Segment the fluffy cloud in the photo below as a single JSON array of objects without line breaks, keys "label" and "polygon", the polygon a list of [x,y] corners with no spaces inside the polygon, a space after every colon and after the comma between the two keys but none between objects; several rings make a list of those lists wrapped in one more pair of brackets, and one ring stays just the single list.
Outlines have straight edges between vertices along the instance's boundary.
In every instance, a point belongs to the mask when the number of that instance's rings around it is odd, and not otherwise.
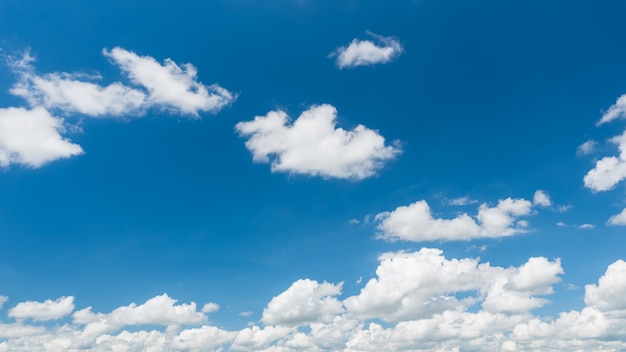
[{"label": "fluffy cloud", "polygon": [[18,80],[10,91],[14,95],[22,97],[32,106],[58,110],[67,113],[78,113],[94,117],[99,116],[115,116],[139,114],[145,109],[146,97],[142,91],[128,87],[118,82],[105,86],[101,86],[90,81],[96,78],[81,74],[73,74],[56,72],[42,75],[37,74],[31,64],[34,60],[27,52],[20,61],[11,61],[11,67],[18,76]]},{"label": "fluffy cloud", "polygon": [[611,216],[607,222],[607,224],[612,225],[626,225],[626,208],[621,212],[613,216]]},{"label": "fluffy cloud", "polygon": [[197,70],[192,64],[183,64],[182,68],[170,59],[166,59],[162,65],[153,58],[148,56],[139,56],[133,52],[115,46],[111,51],[104,50],[104,55],[110,58],[112,62],[116,64],[129,76],[133,83],[143,86],[148,92],[148,104],[160,106],[184,114],[198,116],[199,111],[215,113],[231,103],[235,98],[233,94],[220,86],[216,84],[208,86],[197,81]]},{"label": "fluffy cloud", "polygon": [[577,156],[581,156],[588,155],[594,152],[597,143],[593,140],[589,140],[580,145],[577,149],[576,154]]},{"label": "fluffy cloud", "polygon": [[28,319],[32,319],[36,321],[45,321],[59,319],[70,314],[74,309],[74,297],[68,296],[70,297],[62,297],[55,300],[46,300],[43,302],[36,302],[32,301],[22,302],[18,304],[13,308],[9,310],[8,314],[9,316],[19,320]]},{"label": "fluffy cloud", "polygon": [[336,285],[324,282],[320,284],[316,281],[306,279],[296,281],[284,292],[273,298],[263,312],[262,321],[266,324],[273,325],[277,324],[284,325],[301,325],[305,323],[320,321],[327,322],[332,320],[339,313],[343,312],[342,303],[333,297],[341,293],[342,284]]},{"label": "fluffy cloud", "polygon": [[360,125],[350,131],[336,127],[337,110],[332,106],[327,104],[312,107],[304,112],[291,124],[286,113],[282,111],[271,111],[265,116],[257,116],[253,121],[241,122],[234,127],[241,136],[249,137],[245,144],[252,153],[254,162],[271,162],[271,171],[276,171],[317,176],[359,180],[371,176],[388,161],[400,153],[400,149],[392,146],[385,146],[385,139],[377,132]]},{"label": "fluffy cloud", "polygon": [[[346,310],[334,309],[326,310],[320,302],[326,299],[336,300],[341,286],[300,279],[279,296],[285,305],[269,304],[277,315],[292,310],[291,301],[303,317],[313,310],[302,307],[317,306],[328,313],[327,319],[310,318],[299,327],[281,325],[284,321],[274,321],[278,325],[251,326],[231,331],[206,324],[206,316],[197,311],[194,303],[177,305],[175,300],[165,295],[155,297],[142,304],[121,307],[108,314],[93,313],[87,308],[74,313],[72,322],[38,325],[22,322],[9,324],[0,323],[0,351],[190,351],[268,351],[283,352],[310,351],[314,352],[333,351],[502,351],[625,350],[626,343],[626,262],[620,260],[610,265],[597,283],[585,286],[585,305],[582,309],[559,313],[556,317],[535,316],[529,310],[548,303],[542,296],[551,294],[563,271],[559,261],[536,257],[517,267],[497,267],[472,258],[447,259],[440,250],[426,248],[412,253],[396,252],[382,255],[374,278],[358,293],[343,300]],[[116,328],[91,334],[85,333],[95,321]],[[370,318],[388,320],[386,324],[365,320]],[[166,325],[166,329],[149,329],[153,325]],[[130,325],[136,325],[131,331],[119,329]],[[197,325],[185,329],[181,325]]]},{"label": "fluffy cloud", "polygon": [[48,111],[42,108],[36,108],[29,110],[22,108],[5,108],[0,110],[0,166],[6,167],[13,163],[27,165],[35,168],[57,159],[66,158],[83,153],[82,147],[60,136],[65,131],[63,119],[52,116]]},{"label": "fluffy cloud", "polygon": [[475,238],[487,237],[491,238],[509,236],[523,231],[522,226],[516,226],[515,222],[517,217],[531,214],[532,202],[522,199],[515,199],[507,198],[498,202],[497,206],[493,207],[483,204],[479,208],[475,219],[464,213],[452,219],[434,218],[427,202],[423,200],[415,202],[407,206],[401,206],[390,212],[379,213],[375,218],[379,222],[378,229],[380,230],[379,237],[385,239],[398,239],[417,242],[422,241],[447,240],[467,240]]},{"label": "fluffy cloud", "polygon": [[534,195],[533,199],[533,203],[540,206],[545,207],[551,206],[552,204],[551,200],[547,193],[541,190],[537,190]]},{"label": "fluffy cloud", "polygon": [[615,120],[615,119],[626,118],[626,94],[621,96],[617,100],[615,104],[614,104],[606,111],[596,125],[600,125]]},{"label": "fluffy cloud", "polygon": [[622,135],[612,138],[611,142],[618,145],[620,152],[619,157],[605,157],[597,161],[595,167],[586,174],[584,178],[584,185],[594,191],[606,191],[612,189],[620,182],[626,178],[626,130]]},{"label": "fluffy cloud", "polygon": [[330,54],[330,57],[337,56],[336,63],[337,67],[341,69],[359,66],[367,66],[376,64],[387,63],[402,53],[403,49],[399,41],[392,37],[385,37],[368,32],[376,41],[353,39],[351,43],[346,47],[340,47]]}]

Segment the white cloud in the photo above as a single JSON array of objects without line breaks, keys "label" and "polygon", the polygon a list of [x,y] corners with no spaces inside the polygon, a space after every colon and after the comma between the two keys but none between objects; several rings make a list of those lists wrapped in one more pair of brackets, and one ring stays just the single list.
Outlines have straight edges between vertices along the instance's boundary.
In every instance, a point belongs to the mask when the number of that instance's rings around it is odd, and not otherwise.
[{"label": "white cloud", "polygon": [[616,226],[619,225],[626,225],[626,208],[620,212],[620,213],[610,217],[608,221],[607,220],[607,224]]},{"label": "white cloud", "polygon": [[159,106],[196,117],[200,111],[213,113],[217,112],[234,101],[235,97],[232,93],[216,84],[208,86],[197,81],[197,70],[192,64],[183,64],[182,68],[170,59],[164,60],[163,66],[150,56],[139,56],[133,52],[117,47],[110,50],[103,50],[104,55],[109,58],[125,72],[134,83],[143,86],[148,92],[148,104]]},{"label": "white cloud", "polygon": [[[231,331],[209,325],[194,305],[174,305],[176,301],[165,295],[155,297],[144,304],[121,307],[108,314],[93,313],[88,309],[75,312],[73,322],[63,320],[57,324],[41,324],[20,322],[11,324],[0,323],[0,351],[48,351],[52,352],[73,351],[186,351],[190,352],[213,351],[321,352],[326,351],[350,352],[361,351],[532,351],[620,351],[626,348],[626,262],[619,260],[610,265],[597,283],[585,286],[585,306],[580,310],[564,311],[553,317],[536,316],[529,310],[548,303],[543,296],[552,294],[554,285],[563,271],[558,259],[552,261],[542,257],[532,258],[518,267],[497,267],[472,258],[447,259],[440,250],[425,248],[413,253],[396,252],[382,255],[376,275],[360,293],[343,300],[349,310],[330,313],[325,321],[309,321],[300,327],[276,325],[268,326],[253,326]],[[103,331],[93,334],[85,334],[90,327],[89,321],[117,326],[138,325],[130,331]],[[324,296],[315,293],[323,284],[317,284],[307,291],[310,298]],[[386,324],[368,321],[368,317],[387,320]],[[169,326],[163,330],[152,329],[152,324]],[[328,284],[329,291],[338,292],[337,285]],[[364,310],[354,310],[356,302]],[[187,324],[199,325],[187,328],[180,327]],[[298,298],[296,306],[305,301]],[[334,299],[336,295],[332,292],[328,297]]]},{"label": "white cloud", "polygon": [[263,312],[262,321],[266,324],[273,325],[277,324],[284,325],[302,325],[307,323],[320,321],[325,322],[332,321],[335,315],[343,312],[342,304],[334,296],[341,294],[342,284],[334,285],[326,282],[320,283],[314,280],[304,279],[295,282],[284,292],[273,298]]},{"label": "white cloud", "polygon": [[451,199],[447,201],[447,204],[452,205],[459,206],[463,206],[477,203],[478,201],[471,199],[468,195],[463,197]]},{"label": "white cloud", "polygon": [[579,146],[577,149],[576,155],[579,156],[583,156],[588,155],[594,152],[597,144],[597,142],[593,140],[588,140]]},{"label": "white cloud", "polygon": [[585,175],[584,180],[585,186],[595,191],[606,191],[612,189],[620,182],[626,178],[626,130],[622,135],[612,138],[611,142],[618,145],[620,152],[619,158],[617,157],[604,157],[596,162],[596,166]]},{"label": "white cloud", "polygon": [[8,297],[6,296],[0,296],[0,310],[4,304],[5,303],[8,301]]},{"label": "white cloud", "polygon": [[626,94],[621,96],[617,100],[615,104],[614,104],[606,111],[596,125],[600,125],[615,120],[615,119],[626,118]]},{"label": "white cloud", "polygon": [[587,224],[583,224],[579,226],[579,228],[584,229],[591,229],[595,228],[595,225],[586,223]]},{"label": "white cloud", "polygon": [[6,167],[12,164],[21,164],[33,167],[39,167],[44,164],[60,158],[66,158],[84,153],[82,148],[61,136],[64,131],[63,119],[52,116],[44,108],[36,108],[32,110],[21,108],[0,108],[0,166]]},{"label": "white cloud", "polygon": [[28,301],[19,303],[8,312],[9,316],[19,320],[28,319],[32,319],[36,321],[45,321],[59,319],[68,315],[74,310],[74,297],[70,296],[66,297],[61,297],[56,300],[46,300],[43,302]]},{"label": "white cloud", "polygon": [[142,91],[128,87],[118,82],[109,85],[104,87],[90,81],[99,77],[90,77],[84,74],[73,74],[56,72],[43,75],[38,75],[31,64],[34,60],[27,52],[22,60],[16,61],[11,61],[11,67],[18,76],[18,80],[10,90],[12,94],[24,98],[33,107],[43,107],[57,110],[67,113],[78,113],[94,117],[99,116],[112,116],[135,115],[142,113],[145,108],[146,96]]},{"label": "white cloud", "polygon": [[219,305],[213,302],[208,302],[210,303],[207,303],[202,307],[201,312],[206,313],[210,313],[218,311],[220,307],[219,306]]},{"label": "white cloud", "polygon": [[246,317],[252,316],[255,313],[252,311],[244,311],[239,313],[239,316]]},{"label": "white cloud", "polygon": [[516,217],[530,215],[532,205],[530,201],[522,199],[514,199],[508,198],[499,201],[497,206],[493,207],[482,204],[479,208],[475,219],[464,213],[452,219],[434,218],[427,202],[422,200],[406,206],[401,206],[390,212],[379,213],[376,218],[379,222],[378,229],[380,230],[379,237],[385,239],[399,239],[418,242],[423,241],[446,240],[467,240],[475,238],[487,237],[491,238],[508,236],[525,231],[522,226],[515,226]]},{"label": "white cloud", "polygon": [[536,206],[537,205],[544,207],[547,207],[552,205],[551,199],[550,198],[548,194],[541,190],[537,190],[534,195],[533,202]]},{"label": "white cloud", "polygon": [[346,47],[341,47],[332,52],[329,56],[332,57],[337,56],[336,64],[339,69],[361,66],[367,66],[377,64],[388,63],[403,52],[402,46],[398,40],[393,37],[385,37],[369,32],[368,32],[376,41],[353,39],[351,43]]},{"label": "white cloud", "polygon": [[284,172],[317,176],[360,180],[374,175],[385,163],[400,153],[400,148],[385,145],[385,139],[377,132],[360,125],[350,131],[335,127],[337,112],[333,106],[325,104],[313,107],[303,112],[291,125],[286,113],[282,111],[271,111],[265,116],[258,116],[252,121],[238,123],[235,128],[241,136],[249,137],[245,144],[252,153],[254,162],[271,162],[272,171]]},{"label": "white cloud", "polygon": [[563,222],[561,221],[559,222],[557,222],[556,225],[560,227],[563,227],[567,225]]}]

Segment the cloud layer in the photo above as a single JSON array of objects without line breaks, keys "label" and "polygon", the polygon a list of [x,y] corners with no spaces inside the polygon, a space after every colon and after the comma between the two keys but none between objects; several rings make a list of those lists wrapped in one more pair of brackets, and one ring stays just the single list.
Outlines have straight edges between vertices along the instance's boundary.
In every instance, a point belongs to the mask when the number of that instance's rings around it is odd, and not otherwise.
[{"label": "cloud layer", "polygon": [[[392,252],[381,255],[376,273],[358,293],[341,300],[342,285],[305,279],[294,282],[287,290],[273,298],[264,310],[262,320],[240,330],[227,330],[207,323],[207,315],[192,302],[180,304],[165,294],[150,299],[144,303],[120,307],[109,313],[93,313],[89,307],[74,311],[73,296],[39,302],[22,302],[9,309],[9,315],[15,322],[0,322],[0,351],[108,351],[112,350],[193,351],[345,351],[493,351],[537,350],[546,351],[581,350],[622,350],[626,346],[626,280],[626,262],[619,260],[610,265],[597,283],[585,286],[584,309],[563,312],[554,317],[535,316],[532,311],[549,303],[547,296],[551,295],[564,272],[559,259],[550,260],[543,257],[533,257],[520,265],[506,268],[483,263],[475,258],[446,258],[440,249],[424,248],[415,252]],[[60,319],[56,324],[41,324],[36,321]],[[387,321],[385,326],[370,319]]]},{"label": "cloud layer", "polygon": [[240,135],[248,138],[245,145],[252,153],[254,162],[271,163],[272,171],[327,177],[359,180],[372,176],[387,162],[400,153],[400,149],[394,146],[385,145],[385,140],[378,132],[359,125],[350,132],[336,126],[337,111],[333,106],[325,104],[312,107],[305,111],[291,124],[286,113],[282,111],[271,111],[265,116],[258,116],[252,121],[238,123],[235,128]]},{"label": "cloud layer", "polygon": [[402,46],[398,40],[392,37],[385,37],[369,32],[367,33],[375,39],[375,42],[368,40],[363,40],[353,39],[349,46],[340,47],[330,54],[330,57],[336,57],[336,64],[339,69],[361,66],[368,66],[376,64],[381,64],[389,62],[403,52]]}]

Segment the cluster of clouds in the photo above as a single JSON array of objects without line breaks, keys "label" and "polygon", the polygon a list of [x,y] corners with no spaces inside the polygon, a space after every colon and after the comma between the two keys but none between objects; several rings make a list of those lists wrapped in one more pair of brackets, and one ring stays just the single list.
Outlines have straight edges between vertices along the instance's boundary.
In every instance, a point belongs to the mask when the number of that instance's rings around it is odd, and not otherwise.
[{"label": "cluster of clouds", "polygon": [[[603,192],[615,189],[616,186],[626,179],[626,129],[622,134],[613,137],[609,139],[609,143],[616,146],[619,152],[619,156],[606,156],[601,158],[595,162],[595,166],[587,172],[583,179],[585,187],[595,192]],[[606,111],[597,123],[598,126],[606,124],[613,121],[626,118],[626,94],[619,97],[616,102]],[[589,140],[578,147],[577,153],[579,156],[592,154],[595,150],[597,142],[593,140]],[[626,225],[626,207],[618,214],[611,216],[607,222],[608,225]]]},{"label": "cluster of clouds", "polygon": [[[536,316],[532,311],[550,303],[549,298],[564,273],[560,260],[535,256],[519,266],[501,267],[481,262],[476,258],[447,259],[441,250],[432,247],[413,252],[392,252],[381,255],[375,275],[363,286],[358,294],[342,298],[343,284],[301,279],[270,300],[259,320],[240,330],[227,330],[210,323],[207,316],[220,307],[211,301],[200,308],[194,303],[180,303],[165,294],[150,299],[142,304],[132,304],[115,309],[109,313],[93,313],[91,307],[76,310],[73,297],[63,297],[42,302],[21,302],[8,309],[8,320],[0,323],[0,351],[171,351],[422,351],[506,351],[529,350],[555,351],[568,350],[620,350],[626,347],[626,283],[626,262],[619,260],[610,265],[597,283],[585,285],[584,308],[560,313],[554,317]],[[0,296],[0,303],[7,304],[7,297]]]},{"label": "cluster of clouds", "polygon": [[[450,219],[434,217],[431,209],[426,200],[420,200],[405,206],[400,206],[393,210],[377,214],[374,219],[378,222],[379,238],[389,240],[400,240],[417,242],[430,241],[445,241],[468,240],[483,238],[493,238],[506,237],[527,231],[528,221],[520,218],[532,215],[536,212],[535,208],[552,206],[552,202],[548,194],[541,190],[536,190],[532,200],[507,198],[499,200],[495,206],[489,206],[486,202],[480,205],[475,216],[471,216],[466,213],[462,213]],[[466,205],[476,203],[467,197],[448,201],[452,205]]]}]

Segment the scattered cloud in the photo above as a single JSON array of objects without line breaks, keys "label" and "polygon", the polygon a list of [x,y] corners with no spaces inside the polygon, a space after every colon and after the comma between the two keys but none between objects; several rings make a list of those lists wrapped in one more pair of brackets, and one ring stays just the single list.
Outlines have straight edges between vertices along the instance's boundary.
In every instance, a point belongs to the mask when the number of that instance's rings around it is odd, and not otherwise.
[{"label": "scattered cloud", "polygon": [[588,140],[582,144],[577,148],[576,155],[579,156],[583,156],[591,154],[594,152],[597,144],[597,142],[593,140]]},{"label": "scattered cloud", "polygon": [[492,238],[510,236],[524,231],[523,226],[515,226],[517,217],[531,215],[532,204],[529,200],[508,198],[500,201],[495,207],[490,207],[486,204],[482,204],[478,209],[478,213],[474,218],[464,213],[452,219],[434,218],[427,202],[423,200],[411,204],[407,206],[401,206],[390,212],[379,213],[376,218],[379,222],[378,229],[380,230],[379,238],[391,240],[399,239],[413,242],[443,240],[447,241],[458,240],[466,240],[485,237]]},{"label": "scattered cloud", "polygon": [[349,220],[349,224],[355,225],[360,224],[360,221],[358,219],[354,218],[353,218]]},{"label": "scattered cloud", "polygon": [[558,206],[557,207],[557,211],[563,213],[568,211],[574,207],[571,205],[560,205]]},{"label": "scattered cloud", "polygon": [[8,301],[8,297],[6,296],[0,296],[0,310],[4,304],[5,303]]},{"label": "scattered cloud", "polygon": [[615,104],[614,104],[606,111],[596,125],[599,125],[610,122],[616,119],[621,119],[626,118],[626,94],[621,96],[617,100]]},{"label": "scattered cloud", "polygon": [[608,221],[607,220],[607,224],[617,226],[622,226],[626,225],[626,208],[620,212],[620,213],[610,217]]},{"label": "scattered cloud", "polygon": [[343,312],[343,308],[341,302],[334,297],[341,294],[342,284],[335,285],[325,282],[321,284],[313,280],[304,279],[294,282],[288,290],[273,298],[263,312],[262,321],[268,325],[273,325],[278,324],[282,325],[295,326],[317,321],[326,322],[332,321],[335,315]]},{"label": "scattered cloud", "polygon": [[27,51],[21,60],[9,60],[10,66],[19,78],[9,92],[23,98],[33,107],[43,107],[68,114],[81,114],[93,117],[139,115],[146,109],[146,96],[142,91],[127,86],[118,82],[113,83],[107,86],[101,86],[91,81],[100,78],[83,74],[74,74],[57,72],[41,75],[37,74],[32,64],[34,59]]},{"label": "scattered cloud", "polygon": [[348,131],[336,126],[337,111],[333,106],[326,104],[312,107],[305,111],[291,124],[286,113],[282,111],[271,111],[265,116],[258,116],[252,121],[240,122],[234,127],[241,136],[249,137],[245,144],[252,153],[254,162],[271,163],[272,171],[345,179],[360,180],[375,175],[377,170],[400,153],[399,147],[385,145],[385,140],[377,131],[371,130],[360,124],[355,129]]},{"label": "scattered cloud", "polygon": [[219,305],[213,302],[208,302],[210,303],[206,303],[201,310],[202,313],[210,313],[218,311],[220,307],[219,306]]},{"label": "scattered cloud", "polygon": [[147,105],[159,106],[177,113],[198,116],[199,111],[215,113],[234,101],[235,95],[217,84],[207,86],[197,81],[197,68],[191,64],[183,64],[182,68],[169,58],[164,60],[164,64],[160,64],[153,58],[149,56],[140,56],[131,51],[116,47],[111,50],[103,50],[104,55],[114,63],[119,66],[122,71],[127,74],[133,83],[143,86],[148,91]]},{"label": "scattered cloud", "polygon": [[611,142],[618,145],[620,152],[619,157],[605,157],[597,161],[595,167],[584,176],[584,185],[594,191],[605,191],[613,189],[617,184],[626,178],[626,130],[623,134],[612,138]]},{"label": "scattered cloud", "polygon": [[[312,280],[299,280],[273,299],[264,311],[264,321],[269,310],[278,319],[232,331],[209,325],[204,314],[196,310],[195,304],[179,304],[167,295],[157,296],[140,305],[133,304],[117,308],[110,313],[92,313],[90,307],[76,311],[69,322],[66,311],[50,315],[62,319],[58,324],[36,325],[28,320],[15,323],[0,322],[0,351],[122,351],[154,350],[213,351],[279,351],[283,352],[310,351],[394,351],[398,350],[443,351],[500,351],[523,350],[559,351],[566,350],[622,350],[626,348],[626,264],[622,259],[612,263],[596,283],[585,285],[584,307],[580,310],[562,312],[553,318],[533,315],[532,310],[546,305],[563,272],[559,259],[550,260],[543,257],[531,257],[523,264],[506,268],[480,262],[477,258],[446,258],[440,249],[423,248],[416,252],[394,252],[381,255],[376,273],[359,292],[340,301],[341,284],[319,283]],[[39,308],[24,316],[32,318],[44,311]],[[63,297],[55,301],[45,301],[51,306],[68,299]],[[25,307],[32,302],[22,302],[12,308]],[[384,325],[376,320],[387,321]]]},{"label": "scattered cloud", "polygon": [[563,227],[567,225],[563,222],[557,222],[556,225],[560,227]]},{"label": "scattered cloud", "polygon": [[255,313],[252,311],[243,311],[245,312],[241,312],[240,311],[239,316],[246,317],[252,316]]},{"label": "scattered cloud", "polygon": [[472,199],[468,196],[457,198],[447,200],[447,204],[452,205],[459,206],[463,206],[478,203],[478,201]]},{"label": "scattered cloud", "polygon": [[82,154],[84,150],[78,145],[73,143],[61,135],[65,130],[63,119],[53,116],[43,108],[36,108],[29,110],[22,108],[0,108],[0,166],[7,167],[12,164],[20,164],[36,168],[55,160]]},{"label": "scattered cloud", "polygon": [[61,297],[56,300],[46,300],[43,302],[28,301],[19,303],[8,312],[8,316],[19,320],[28,319],[32,319],[35,321],[46,321],[59,319],[68,315],[74,310],[74,297],[71,296],[67,297]]},{"label": "scattered cloud", "polygon": [[591,229],[595,228],[595,225],[591,224],[584,224],[580,225],[580,228],[583,229]]},{"label": "scattered cloud", "polygon": [[544,207],[548,207],[552,205],[551,199],[550,198],[548,194],[541,190],[537,190],[534,195],[533,199],[533,203],[536,205]]},{"label": "scattered cloud", "polygon": [[328,57],[337,57],[336,62],[337,67],[341,69],[362,66],[370,66],[370,65],[387,63],[402,53],[403,49],[399,41],[393,37],[386,37],[375,34],[371,32],[367,33],[373,37],[375,41],[353,39],[351,43],[346,47],[341,47],[332,52]]}]

